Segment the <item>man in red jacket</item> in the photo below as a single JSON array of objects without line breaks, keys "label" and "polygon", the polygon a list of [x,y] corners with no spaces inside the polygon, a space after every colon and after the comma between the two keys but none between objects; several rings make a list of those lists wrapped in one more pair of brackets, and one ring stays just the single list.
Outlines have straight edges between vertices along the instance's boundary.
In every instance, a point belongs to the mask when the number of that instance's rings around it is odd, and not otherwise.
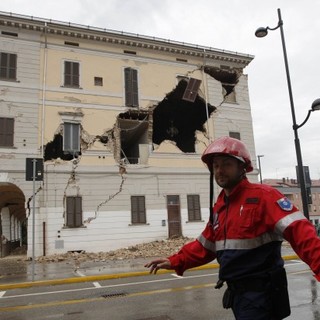
[{"label": "man in red jacket", "polygon": [[237,320],[275,320],[282,319],[290,315],[290,308],[287,287],[287,280],[283,260],[281,256],[281,246],[283,239],[287,240],[302,260],[307,263],[315,274],[316,279],[320,282],[320,239],[317,235],[314,227],[292,203],[277,190],[267,185],[249,183],[245,173],[253,170],[250,155],[245,145],[239,140],[228,137],[222,137],[212,142],[202,155],[202,161],[207,165],[211,175],[222,189],[212,209],[209,221],[200,236],[194,241],[183,246],[179,252],[167,258],[157,259],[148,263],[144,266],[150,268],[150,273],[155,273],[160,269],[174,269],[178,275],[182,275],[185,270],[205,264],[216,258],[220,265],[219,278],[216,288],[220,288],[226,282],[227,288],[222,303],[225,308],[231,308]]}]

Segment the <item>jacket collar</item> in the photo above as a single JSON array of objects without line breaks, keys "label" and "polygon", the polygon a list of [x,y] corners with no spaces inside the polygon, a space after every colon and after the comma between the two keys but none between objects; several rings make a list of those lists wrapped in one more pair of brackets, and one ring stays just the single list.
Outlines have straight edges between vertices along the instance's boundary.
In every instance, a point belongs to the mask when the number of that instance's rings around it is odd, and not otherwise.
[{"label": "jacket collar", "polygon": [[242,190],[246,188],[250,183],[247,178],[248,177],[245,177],[234,187],[229,196],[226,196],[225,192],[223,189],[220,193],[218,197],[218,202],[222,201],[225,202],[225,199],[234,200],[242,191]]}]

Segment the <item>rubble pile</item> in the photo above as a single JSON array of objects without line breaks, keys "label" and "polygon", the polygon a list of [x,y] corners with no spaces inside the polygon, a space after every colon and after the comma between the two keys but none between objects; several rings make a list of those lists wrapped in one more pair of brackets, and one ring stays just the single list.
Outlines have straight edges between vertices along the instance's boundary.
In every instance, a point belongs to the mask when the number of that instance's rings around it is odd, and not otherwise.
[{"label": "rubble pile", "polygon": [[70,252],[62,254],[54,254],[54,255],[38,257],[35,261],[42,263],[53,262],[72,261],[76,261],[80,263],[88,261],[95,262],[123,260],[139,258],[158,257],[166,257],[178,251],[184,244],[189,242],[193,240],[193,239],[185,237],[181,237],[177,238],[150,242],[136,245],[112,251],[94,253],[90,252],[78,251],[74,252]]}]

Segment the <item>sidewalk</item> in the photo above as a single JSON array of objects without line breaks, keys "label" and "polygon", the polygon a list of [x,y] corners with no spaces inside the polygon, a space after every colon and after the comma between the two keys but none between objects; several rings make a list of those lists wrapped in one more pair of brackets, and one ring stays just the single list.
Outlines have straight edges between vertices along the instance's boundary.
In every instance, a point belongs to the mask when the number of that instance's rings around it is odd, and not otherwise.
[{"label": "sidewalk", "polygon": [[[52,285],[81,282],[96,281],[144,275],[148,275],[149,271],[144,266],[151,258],[139,258],[123,260],[91,261],[82,262],[80,266],[76,266],[74,261],[48,262],[47,263],[39,262],[32,263],[32,261],[27,261],[25,256],[8,256],[10,257],[0,258],[0,291],[17,288],[23,288],[35,286]],[[288,244],[284,243],[282,247],[282,255],[285,260],[298,258]],[[204,269],[219,268],[215,260],[213,262],[196,269]],[[166,270],[160,270],[159,273],[173,272]]]}]

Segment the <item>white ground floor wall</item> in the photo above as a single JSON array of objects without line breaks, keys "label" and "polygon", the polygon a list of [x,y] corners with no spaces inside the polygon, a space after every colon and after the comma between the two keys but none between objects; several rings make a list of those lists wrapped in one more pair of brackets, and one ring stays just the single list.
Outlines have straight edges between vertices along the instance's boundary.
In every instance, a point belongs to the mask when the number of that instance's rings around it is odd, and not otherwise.
[{"label": "white ground floor wall", "polygon": [[[192,238],[197,238],[204,228],[209,218],[209,174],[206,168],[196,170],[188,168],[139,168],[129,169],[125,176],[119,175],[119,168],[89,169],[77,168],[77,171],[55,168],[51,173],[48,169],[45,175],[45,181],[42,189],[36,196],[36,202],[35,215],[32,207],[28,219],[28,256],[32,256],[33,249],[36,256],[49,255],[71,251],[102,252],[110,251],[150,241],[167,239],[169,235],[167,197],[171,195],[177,195],[179,199],[179,218],[181,225],[181,236]],[[82,196],[82,217],[83,223],[82,227],[72,228],[66,227],[65,199],[69,196]],[[146,223],[140,224],[132,224],[131,207],[131,196],[145,196]],[[199,195],[201,214],[201,219],[196,221],[189,221],[187,195]],[[35,238],[33,247],[33,233]],[[256,179],[255,174],[251,178]],[[218,194],[219,189],[214,192]]]},{"label": "white ground floor wall", "polygon": [[[35,222],[35,228],[33,232],[33,208],[31,208],[28,220],[28,256],[32,256],[32,251],[35,250],[35,256],[49,255],[71,251],[81,251],[92,252],[109,251],[151,241],[167,239],[169,235],[167,200],[167,195],[177,195],[179,199],[179,212],[181,224],[181,234],[185,237],[196,238],[201,232],[209,218],[209,174],[206,168],[196,171],[189,168],[160,169],[148,168],[138,168],[132,169],[124,176],[120,176],[118,167],[101,172],[101,169],[86,171],[78,168],[76,173],[55,168],[54,172],[47,171],[43,189],[36,195]],[[82,217],[83,223],[82,227],[72,228],[66,227],[65,200],[67,196],[82,196]],[[145,196],[146,223],[140,224],[132,224],[131,207],[131,196]],[[188,212],[187,197],[195,194],[200,196],[201,219],[196,221],[188,221]],[[33,233],[35,238],[34,249],[32,244]]]},{"label": "white ground floor wall", "polygon": [[[63,253],[70,251],[103,252],[110,251],[152,241],[167,239],[168,235],[167,209],[151,210],[147,210],[147,223],[140,225],[131,225],[131,211],[125,211],[112,212],[104,211],[100,211],[98,217],[82,227],[78,228],[70,228],[60,227],[64,225],[63,208],[47,208],[42,210],[38,216],[46,217],[45,222],[38,219],[35,228],[35,256],[48,255]],[[188,222],[188,214],[186,209],[181,210],[181,221],[182,235],[185,237],[194,238],[198,236],[204,228],[207,222],[208,214],[208,209],[204,208],[202,211],[203,220],[195,222]],[[32,227],[29,222],[28,242],[29,244],[28,251],[28,255],[32,256]],[[84,220],[93,216],[94,212],[84,212]]]}]

